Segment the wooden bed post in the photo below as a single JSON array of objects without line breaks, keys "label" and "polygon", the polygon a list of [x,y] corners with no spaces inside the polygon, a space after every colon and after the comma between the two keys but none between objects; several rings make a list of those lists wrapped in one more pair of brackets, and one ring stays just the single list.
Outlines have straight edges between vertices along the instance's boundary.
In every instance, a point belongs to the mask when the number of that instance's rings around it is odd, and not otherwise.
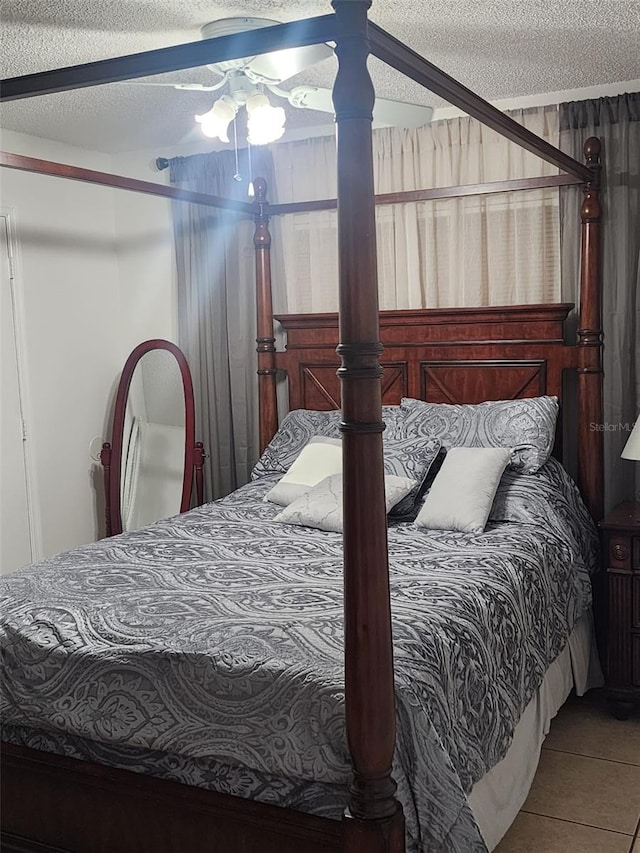
[{"label": "wooden bed post", "polygon": [[259,432],[259,450],[261,454],[278,429],[277,397],[276,392],[275,341],[273,329],[273,315],[270,250],[271,244],[271,236],[268,226],[269,219],[266,180],[257,177],[254,181],[256,212],[254,218],[255,223],[254,242],[256,261],[257,350],[258,358]]},{"label": "wooden bed post", "polygon": [[348,808],[344,817],[345,853],[401,853],[404,849],[404,821],[391,771],[395,745],[395,704],[382,443],[381,378],[378,303],[371,126],[374,92],[367,68],[367,12],[372,0],[331,0],[337,17],[337,55],[339,63],[333,94],[337,125],[339,278],[339,347],[342,406],[344,537],[345,655],[346,731],[354,772]]},{"label": "wooden bed post", "polygon": [[578,479],[581,490],[593,518],[597,521],[603,517],[604,494],[604,457],[602,424],[603,414],[602,325],[601,310],[602,296],[601,273],[601,207],[599,197],[601,163],[600,158],[601,144],[598,138],[592,137],[585,142],[584,151],[586,162],[593,172],[593,179],[585,184],[583,202],[581,208],[581,233],[580,303],[578,341]]}]

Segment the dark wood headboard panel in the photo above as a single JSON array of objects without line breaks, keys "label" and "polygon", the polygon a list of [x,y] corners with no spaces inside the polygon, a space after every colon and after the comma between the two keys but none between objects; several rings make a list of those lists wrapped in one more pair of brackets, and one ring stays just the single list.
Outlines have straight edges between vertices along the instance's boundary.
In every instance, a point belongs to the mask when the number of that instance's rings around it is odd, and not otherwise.
[{"label": "dark wood headboard panel", "polygon": [[[561,406],[554,454],[562,458],[562,421],[563,371],[577,368],[578,348],[564,343],[564,324],[573,304],[546,304],[468,309],[437,309],[384,311],[380,313],[381,340],[384,346],[381,361],[384,371],[382,382],[383,404],[399,404],[403,396],[438,403],[468,403],[549,395],[558,396]],[[339,363],[336,348],[338,341],[338,320],[336,314],[276,315],[286,335],[286,350],[275,354],[276,367],[287,372],[290,409],[332,410],[340,408],[340,382],[336,373]]]},{"label": "dark wood headboard panel", "polygon": [[[386,311],[380,312],[380,332],[384,350],[381,359],[384,368],[383,403],[396,405],[404,395],[433,402],[467,403],[555,394],[562,402],[563,370],[577,367],[577,348],[564,343],[564,323],[573,306],[569,304],[552,304],[470,309],[437,309]],[[286,351],[276,353],[276,366],[288,374],[290,408],[335,409],[340,407],[340,384],[336,374],[340,361],[335,351],[338,341],[337,314],[298,314],[276,316],[287,336]]]}]

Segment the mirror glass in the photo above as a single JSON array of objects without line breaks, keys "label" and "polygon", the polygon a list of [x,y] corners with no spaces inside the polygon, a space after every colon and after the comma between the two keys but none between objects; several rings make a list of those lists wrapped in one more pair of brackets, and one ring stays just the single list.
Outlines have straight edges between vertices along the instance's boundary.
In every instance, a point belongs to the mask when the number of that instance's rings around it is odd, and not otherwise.
[{"label": "mirror glass", "polygon": [[120,499],[122,530],[134,530],[158,520],[177,514],[181,507],[185,461],[185,409],[182,376],[177,360],[172,353],[164,349],[154,349],[147,352],[139,359],[133,373],[126,401],[120,471]]},{"label": "mirror glass", "polygon": [[203,499],[203,447],[201,442],[195,442],[195,417],[192,378],[185,356],[174,343],[160,339],[153,339],[142,343],[135,348],[124,365],[116,395],[113,424],[112,441],[103,445],[101,460],[104,468],[106,501],[106,531],[108,536],[137,529],[188,510],[192,505],[199,506]]}]

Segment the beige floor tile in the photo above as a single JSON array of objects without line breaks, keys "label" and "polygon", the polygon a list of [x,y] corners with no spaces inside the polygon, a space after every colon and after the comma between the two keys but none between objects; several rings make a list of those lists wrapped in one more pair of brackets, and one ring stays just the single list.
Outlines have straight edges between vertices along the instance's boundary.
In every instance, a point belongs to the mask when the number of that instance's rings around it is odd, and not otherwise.
[{"label": "beige floor tile", "polygon": [[505,837],[493,853],[628,853],[631,841],[629,836],[551,818],[521,812]]},{"label": "beige floor tile", "polygon": [[524,811],[633,835],[640,815],[640,767],[550,750],[543,749],[539,766],[529,795],[523,807]]},{"label": "beige floor tile", "polygon": [[640,838],[639,838],[635,841],[632,853],[640,853]]},{"label": "beige floor tile", "polygon": [[598,758],[603,758],[640,765],[640,718],[636,716],[624,721],[617,720],[609,713],[603,693],[599,691],[592,691],[584,697],[570,699],[561,709],[551,725],[551,730],[544,743],[545,748],[557,749]]}]

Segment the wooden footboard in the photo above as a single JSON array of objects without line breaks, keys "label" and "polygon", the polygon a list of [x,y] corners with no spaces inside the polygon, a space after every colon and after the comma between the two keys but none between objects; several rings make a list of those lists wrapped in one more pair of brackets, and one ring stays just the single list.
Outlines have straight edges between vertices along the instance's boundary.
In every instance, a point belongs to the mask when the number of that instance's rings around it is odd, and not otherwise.
[{"label": "wooden footboard", "polygon": [[335,853],[342,849],[343,823],[160,779],[9,744],[2,744],[2,850],[6,853],[175,853]]}]

